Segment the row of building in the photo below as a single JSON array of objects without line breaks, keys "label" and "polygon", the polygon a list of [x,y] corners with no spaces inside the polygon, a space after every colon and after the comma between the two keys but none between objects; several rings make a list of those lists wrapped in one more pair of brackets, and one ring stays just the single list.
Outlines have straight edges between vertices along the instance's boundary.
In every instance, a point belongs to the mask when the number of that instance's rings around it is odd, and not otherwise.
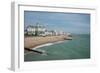
[{"label": "row of building", "polygon": [[61,31],[57,32],[59,31],[53,30],[48,30],[45,26],[38,24],[37,25],[33,25],[35,26],[31,25],[27,26],[27,27],[24,32],[26,36],[27,35],[38,36],[51,36],[62,35],[66,35],[66,33]]}]

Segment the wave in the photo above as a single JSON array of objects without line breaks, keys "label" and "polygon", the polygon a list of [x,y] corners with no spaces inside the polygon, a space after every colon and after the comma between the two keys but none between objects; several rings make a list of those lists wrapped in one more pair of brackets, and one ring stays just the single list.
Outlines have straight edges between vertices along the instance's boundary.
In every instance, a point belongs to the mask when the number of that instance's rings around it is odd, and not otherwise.
[{"label": "wave", "polygon": [[47,46],[52,46],[50,45],[58,44],[63,42],[65,41],[57,41],[59,42],[48,43],[37,46],[31,49],[35,49]]}]

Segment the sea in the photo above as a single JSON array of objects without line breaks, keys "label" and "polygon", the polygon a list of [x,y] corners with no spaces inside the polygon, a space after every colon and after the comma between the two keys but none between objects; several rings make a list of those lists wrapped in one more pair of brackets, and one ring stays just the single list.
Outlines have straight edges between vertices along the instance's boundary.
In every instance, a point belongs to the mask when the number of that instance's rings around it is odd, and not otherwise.
[{"label": "sea", "polygon": [[72,34],[72,40],[66,40],[60,43],[57,43],[52,45],[44,46],[36,49],[45,51],[46,54],[41,54],[32,52],[28,52],[30,53],[24,55],[24,60],[25,62],[32,61],[42,61],[57,60],[68,60],[83,59],[90,59],[90,35],[88,34],[76,34],[78,35],[74,34],[73,36]]}]

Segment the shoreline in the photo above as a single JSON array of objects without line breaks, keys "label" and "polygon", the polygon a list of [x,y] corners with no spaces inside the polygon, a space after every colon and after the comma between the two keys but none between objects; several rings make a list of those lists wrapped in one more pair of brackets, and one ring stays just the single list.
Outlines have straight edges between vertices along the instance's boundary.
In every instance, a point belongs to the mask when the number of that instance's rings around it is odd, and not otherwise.
[{"label": "shoreline", "polygon": [[70,40],[72,38],[64,35],[59,35],[61,36],[53,36],[39,37],[25,37],[24,40],[24,48],[29,48],[30,49],[35,48],[35,49],[40,47],[52,45],[58,43],[63,42],[65,40]]},{"label": "shoreline", "polygon": [[56,44],[58,44],[63,42],[65,41],[60,41],[56,42],[48,43],[37,46],[31,49],[33,49],[34,50],[42,47],[49,46]]}]

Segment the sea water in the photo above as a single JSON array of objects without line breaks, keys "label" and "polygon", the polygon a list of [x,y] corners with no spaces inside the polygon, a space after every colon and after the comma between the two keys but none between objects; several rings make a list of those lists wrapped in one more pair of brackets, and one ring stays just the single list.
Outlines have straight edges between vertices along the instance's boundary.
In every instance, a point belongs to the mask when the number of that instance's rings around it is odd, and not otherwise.
[{"label": "sea water", "polygon": [[24,61],[38,61],[53,60],[61,60],[76,59],[89,59],[90,57],[90,35],[88,34],[82,34],[80,35],[74,35],[72,36],[72,40],[66,40],[60,43],[54,44],[55,45],[46,46],[38,48],[39,49],[43,50],[48,54],[44,55],[40,54],[36,54],[32,53],[32,52],[26,55],[24,55]]}]

